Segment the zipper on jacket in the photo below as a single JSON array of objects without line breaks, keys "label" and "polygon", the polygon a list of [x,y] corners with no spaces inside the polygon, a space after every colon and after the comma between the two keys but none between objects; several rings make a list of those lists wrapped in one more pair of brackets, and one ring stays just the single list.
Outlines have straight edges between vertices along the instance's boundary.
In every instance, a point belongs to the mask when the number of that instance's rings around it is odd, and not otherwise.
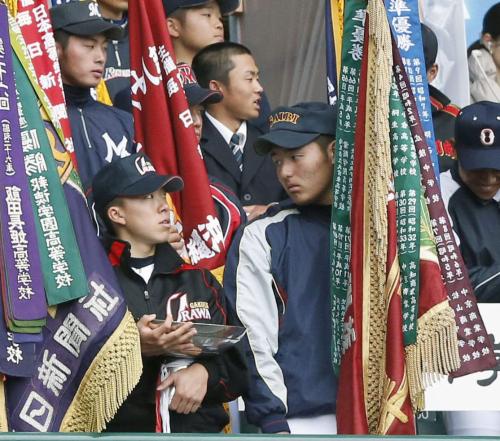
[{"label": "zipper on jacket", "polygon": [[118,67],[121,67],[121,60],[118,49],[118,41],[114,40],[112,42],[114,49],[116,59]]},{"label": "zipper on jacket", "polygon": [[78,111],[79,109],[82,124],[85,137],[89,148],[91,149],[92,147],[89,137],[86,125],[85,120],[83,113],[83,109],[82,108],[78,108]]},{"label": "zipper on jacket", "polygon": [[144,296],[145,300],[149,300],[150,298],[150,296],[148,290],[144,290]]}]

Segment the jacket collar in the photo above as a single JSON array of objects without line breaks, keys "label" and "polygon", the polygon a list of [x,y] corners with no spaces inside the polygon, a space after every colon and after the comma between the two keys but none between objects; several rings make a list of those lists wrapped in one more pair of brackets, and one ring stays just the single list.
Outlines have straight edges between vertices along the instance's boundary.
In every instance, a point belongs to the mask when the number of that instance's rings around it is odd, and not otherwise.
[{"label": "jacket collar", "polygon": [[[154,259],[154,269],[153,274],[168,274],[176,272],[183,268],[184,262],[175,250],[167,243],[156,245],[156,249]],[[120,266],[126,269],[130,269],[130,244],[115,237],[108,237],[104,239],[105,246],[108,251],[108,257],[113,267]]]},{"label": "jacket collar", "polygon": [[67,85],[68,84],[63,84],[64,91],[65,97],[67,102],[72,104],[78,107],[80,107],[91,101],[95,101],[94,100],[91,95],[91,88],[85,88]]}]

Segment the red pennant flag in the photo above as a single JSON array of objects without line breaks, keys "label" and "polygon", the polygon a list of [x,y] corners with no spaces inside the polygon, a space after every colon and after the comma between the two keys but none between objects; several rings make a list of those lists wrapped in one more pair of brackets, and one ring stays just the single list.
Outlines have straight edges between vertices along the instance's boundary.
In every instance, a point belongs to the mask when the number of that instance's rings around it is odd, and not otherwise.
[{"label": "red pennant flag", "polygon": [[181,218],[187,250],[192,264],[201,267],[212,269],[222,265],[225,253],[223,233],[216,215],[204,162],[195,136],[192,119],[182,85],[182,79],[177,68],[161,0],[130,0],[129,5],[129,22],[132,101],[134,116],[136,141],[142,145],[145,153],[149,156],[159,173],[181,175],[185,184],[183,192],[172,194],[174,205]]},{"label": "red pennant flag", "polygon": [[65,148],[69,153],[74,166],[78,165],[73,146],[70,123],[67,113],[57,52],[48,8],[46,0],[34,0],[29,2],[18,1],[18,11],[15,17],[23,36],[40,86],[51,105],[51,109],[45,109],[52,112],[50,116],[56,128],[60,128],[64,137]]}]

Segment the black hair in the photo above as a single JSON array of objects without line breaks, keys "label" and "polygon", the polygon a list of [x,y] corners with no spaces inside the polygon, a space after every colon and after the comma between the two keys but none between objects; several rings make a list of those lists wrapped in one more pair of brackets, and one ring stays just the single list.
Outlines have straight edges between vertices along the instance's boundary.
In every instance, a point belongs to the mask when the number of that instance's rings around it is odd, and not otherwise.
[{"label": "black hair", "polygon": [[123,198],[119,197],[117,197],[108,203],[102,212],[98,212],[98,214],[100,218],[104,224],[105,227],[107,232],[111,235],[117,234],[116,233],[116,232],[113,221],[109,218],[108,211],[110,207],[115,206],[122,206],[123,204]]},{"label": "black hair", "polygon": [[496,40],[500,35],[500,2],[492,6],[486,13],[483,19],[483,27],[482,32],[483,34],[488,33],[492,36],[492,38]]},{"label": "black hair", "polygon": [[208,46],[199,51],[195,56],[192,63],[192,67],[194,71],[199,84],[204,88],[208,88],[210,81],[214,80],[218,81],[227,86],[229,82],[229,73],[235,66],[232,57],[239,55],[252,55],[251,51],[245,46],[241,44],[233,42],[220,42]]},{"label": "black hair", "polygon": [[60,29],[54,31],[54,40],[61,45],[63,49],[66,49],[67,45],[68,45],[69,39],[72,34],[71,34],[64,30]]}]

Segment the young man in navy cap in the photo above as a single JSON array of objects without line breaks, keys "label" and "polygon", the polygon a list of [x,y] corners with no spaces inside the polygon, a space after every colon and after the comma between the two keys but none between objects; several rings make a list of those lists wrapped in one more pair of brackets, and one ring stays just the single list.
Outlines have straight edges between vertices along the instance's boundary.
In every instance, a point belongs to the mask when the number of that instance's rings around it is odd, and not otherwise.
[{"label": "young man in navy cap", "polygon": [[103,77],[108,39],[119,39],[123,31],[117,26],[104,20],[96,2],[86,0],[84,1],[72,1],[50,9],[52,23],[69,117],[71,125],[78,170],[84,190],[89,197],[93,176],[105,165],[118,158],[126,157],[136,150],[133,144],[133,121],[130,114],[98,102],[92,96],[92,91]]},{"label": "young man in navy cap", "polygon": [[224,276],[224,285],[229,304],[247,330],[248,339],[247,358],[251,374],[250,388],[244,398],[248,420],[267,433],[336,433],[336,405],[337,383],[330,361],[331,337],[329,244],[329,229],[333,197],[332,185],[336,121],[336,108],[323,103],[302,103],[291,107],[279,107],[270,114],[270,133],[258,138],[254,146],[258,153],[269,155],[274,164],[278,178],[290,199],[270,208],[265,215],[252,222],[239,232],[229,252]]},{"label": "young man in navy cap", "polygon": [[167,19],[167,27],[173,43],[175,56],[178,63],[184,63],[191,65],[194,57],[197,52],[210,44],[224,41],[224,29],[222,16],[232,12],[239,6],[239,0],[163,0],[164,9]]},{"label": "young man in navy cap", "polygon": [[[166,192],[180,191],[184,184],[179,176],[158,175],[147,157],[138,153],[109,164],[98,172],[93,181],[96,210],[108,226],[109,236],[105,239],[110,259],[124,293],[128,308],[136,319],[140,335],[144,368],[140,381],[108,426],[107,431],[153,432],[156,425],[156,393],[160,367],[169,374],[158,389],[175,388],[170,406],[161,406],[162,420],[170,432],[219,432],[229,421],[221,403],[236,398],[246,385],[245,364],[236,348],[229,349],[225,354],[211,358],[187,359],[171,356],[167,352],[180,353],[189,358],[197,355],[200,351],[191,344],[194,333],[191,321],[206,323],[226,324],[227,316],[222,288],[208,271],[188,268],[169,243],[169,210],[165,196]],[[172,325],[172,319],[186,323],[177,328]],[[154,324],[153,319],[167,319],[161,324]]]},{"label": "young man in navy cap", "polygon": [[[475,294],[479,302],[500,302],[500,103],[482,101],[463,108],[456,119],[455,146],[458,158],[458,164],[447,172],[440,175],[442,195],[453,225]],[[469,412],[445,412],[444,418],[449,435],[483,435],[487,436],[500,435],[500,411],[471,411]]]}]

